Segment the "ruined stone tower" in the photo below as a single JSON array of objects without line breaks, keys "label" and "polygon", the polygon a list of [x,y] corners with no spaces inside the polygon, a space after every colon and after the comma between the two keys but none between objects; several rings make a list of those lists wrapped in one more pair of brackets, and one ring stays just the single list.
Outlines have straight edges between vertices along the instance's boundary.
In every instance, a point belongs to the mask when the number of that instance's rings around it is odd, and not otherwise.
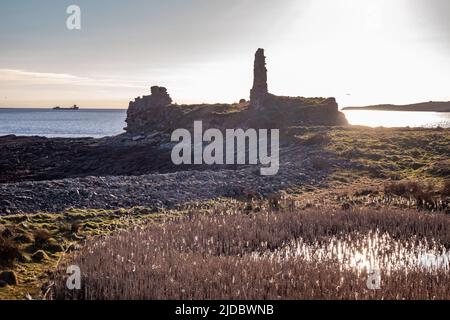
[{"label": "ruined stone tower", "polygon": [[250,92],[250,98],[251,106],[256,109],[260,109],[264,106],[264,102],[268,95],[267,74],[266,63],[264,53],[264,49],[259,48],[255,53],[254,68],[254,78],[253,87]]},{"label": "ruined stone tower", "polygon": [[130,101],[127,113],[126,123],[127,123],[126,131],[130,133],[142,133],[150,127],[149,123],[156,117],[155,115],[162,110],[171,105],[172,100],[165,87],[153,86],[150,88],[151,94],[149,95],[145,95],[142,97],[137,97],[134,101]]}]

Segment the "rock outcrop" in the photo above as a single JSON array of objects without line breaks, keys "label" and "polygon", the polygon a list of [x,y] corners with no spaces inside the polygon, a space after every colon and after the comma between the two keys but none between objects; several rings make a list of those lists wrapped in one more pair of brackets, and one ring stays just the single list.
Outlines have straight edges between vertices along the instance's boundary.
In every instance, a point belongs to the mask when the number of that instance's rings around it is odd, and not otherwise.
[{"label": "rock outcrop", "polygon": [[256,109],[261,109],[264,105],[268,95],[267,74],[266,62],[265,60],[266,58],[264,54],[264,49],[259,48],[255,53],[254,68],[254,77],[253,86],[250,92],[250,102],[252,107]]}]

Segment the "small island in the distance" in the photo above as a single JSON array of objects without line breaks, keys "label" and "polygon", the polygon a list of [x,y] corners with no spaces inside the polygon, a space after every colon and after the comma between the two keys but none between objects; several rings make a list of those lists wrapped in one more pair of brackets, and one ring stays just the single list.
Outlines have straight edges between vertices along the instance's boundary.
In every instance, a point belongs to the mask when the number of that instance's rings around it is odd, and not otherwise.
[{"label": "small island in the distance", "polygon": [[58,106],[54,107],[53,110],[77,110],[81,109],[76,105],[71,106],[73,107],[66,108]]},{"label": "small island in the distance", "polygon": [[450,112],[450,101],[444,102],[440,102],[431,101],[427,102],[419,103],[404,105],[384,104],[358,107],[346,107],[341,110],[364,110],[387,111],[409,111],[432,112]]}]

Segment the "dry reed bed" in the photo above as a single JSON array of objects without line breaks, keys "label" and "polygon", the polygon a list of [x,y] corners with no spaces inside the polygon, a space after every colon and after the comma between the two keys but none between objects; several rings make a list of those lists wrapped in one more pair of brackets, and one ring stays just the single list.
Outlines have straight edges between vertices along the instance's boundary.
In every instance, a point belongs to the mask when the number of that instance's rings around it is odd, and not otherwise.
[{"label": "dry reed bed", "polygon": [[[162,226],[153,225],[90,242],[67,263],[79,265],[82,272],[82,290],[75,291],[66,289],[65,265],[55,276],[54,298],[61,299],[341,299],[450,299],[450,274],[445,260],[441,268],[427,269],[419,264],[420,254],[426,253],[447,257],[445,249],[450,247],[450,216],[442,214],[425,214],[410,210],[364,210],[340,211],[319,209],[271,211],[261,206],[257,212],[246,213],[227,210],[207,215],[191,213],[185,217],[167,222]],[[369,290],[366,285],[368,265],[381,268],[381,290]],[[356,258],[360,260],[360,264],[352,265]]]}]

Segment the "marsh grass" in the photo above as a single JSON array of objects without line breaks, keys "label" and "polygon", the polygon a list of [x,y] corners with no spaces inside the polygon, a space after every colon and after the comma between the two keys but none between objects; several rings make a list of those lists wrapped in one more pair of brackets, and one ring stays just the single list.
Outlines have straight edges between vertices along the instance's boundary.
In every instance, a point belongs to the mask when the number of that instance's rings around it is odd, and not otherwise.
[{"label": "marsh grass", "polygon": [[404,180],[406,181],[397,181],[385,183],[384,188],[384,193],[387,198],[391,198],[394,196],[399,196],[410,200],[414,202],[417,208],[431,210],[450,211],[450,200],[449,189],[450,181],[446,181],[443,186],[436,186],[430,183],[420,183],[416,181]]},{"label": "marsh grass", "polygon": [[[91,241],[54,275],[55,289],[53,293],[55,299],[446,299],[450,298],[450,278],[446,248],[450,248],[450,218],[443,214],[425,214],[412,210],[339,210],[315,209],[299,210],[288,204],[279,206],[275,211],[268,205],[253,204],[256,211],[240,210],[230,207],[217,210],[212,214],[198,214],[191,212],[182,218],[177,218],[162,225],[152,225]],[[65,267],[68,263],[79,265],[82,272],[82,291],[68,291],[65,286]],[[375,267],[380,269],[382,282],[380,290],[369,290],[366,284],[368,272]]]}]

